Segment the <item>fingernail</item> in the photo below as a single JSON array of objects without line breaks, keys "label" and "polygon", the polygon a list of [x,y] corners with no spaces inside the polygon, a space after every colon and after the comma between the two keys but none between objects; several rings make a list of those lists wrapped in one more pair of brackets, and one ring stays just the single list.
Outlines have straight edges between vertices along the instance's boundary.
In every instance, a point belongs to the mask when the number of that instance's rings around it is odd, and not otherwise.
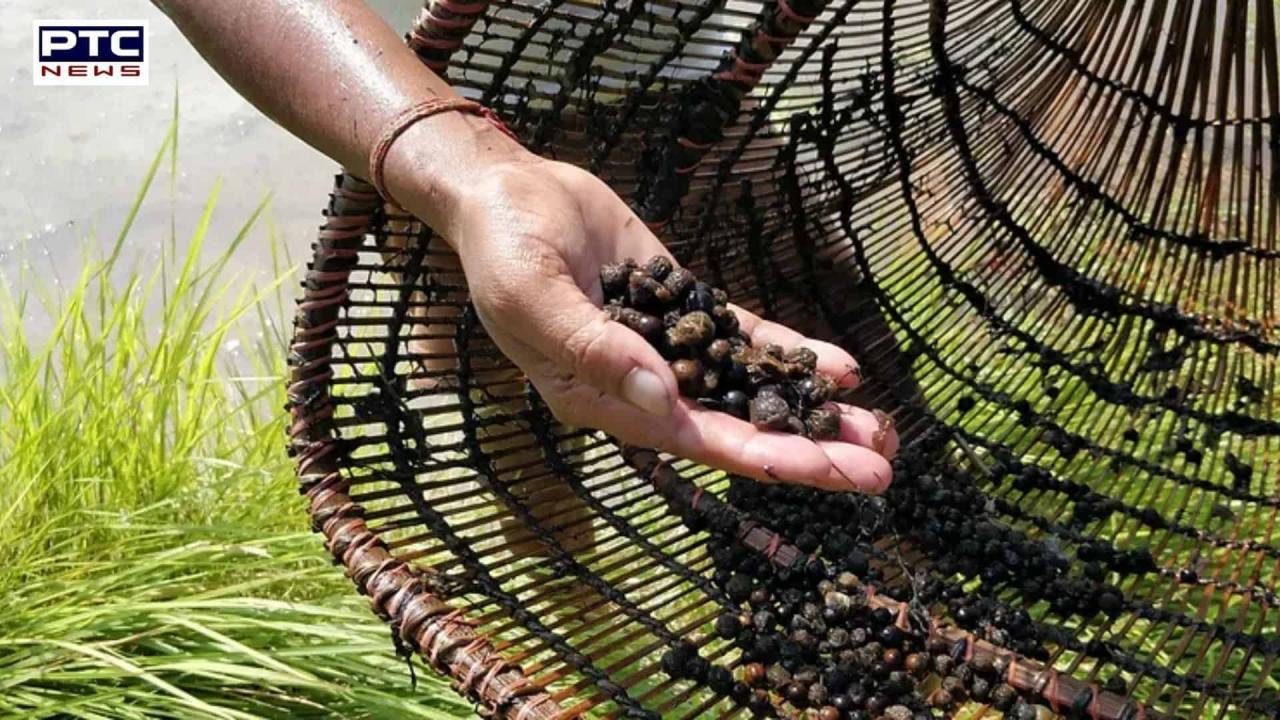
[{"label": "fingernail", "polygon": [[624,399],[648,413],[660,416],[667,416],[671,410],[671,402],[668,396],[666,387],[659,376],[645,368],[634,368],[624,379],[622,386],[622,394]]}]

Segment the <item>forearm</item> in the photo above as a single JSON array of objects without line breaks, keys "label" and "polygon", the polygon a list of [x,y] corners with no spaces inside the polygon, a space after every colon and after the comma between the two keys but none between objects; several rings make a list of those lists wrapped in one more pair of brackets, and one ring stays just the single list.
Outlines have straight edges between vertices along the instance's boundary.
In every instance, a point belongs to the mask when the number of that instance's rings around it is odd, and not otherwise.
[{"label": "forearm", "polygon": [[[360,0],[243,0],[235,2],[210,2],[206,0],[155,0],[206,59],[242,95],[279,124],[358,175],[367,177],[369,155],[385,123],[410,104],[428,97],[456,95],[446,82],[425,67],[386,23]],[[444,224],[465,183],[465,175],[517,151],[481,119],[452,112],[417,124],[397,140],[386,163],[386,181],[395,196],[430,222]]]}]

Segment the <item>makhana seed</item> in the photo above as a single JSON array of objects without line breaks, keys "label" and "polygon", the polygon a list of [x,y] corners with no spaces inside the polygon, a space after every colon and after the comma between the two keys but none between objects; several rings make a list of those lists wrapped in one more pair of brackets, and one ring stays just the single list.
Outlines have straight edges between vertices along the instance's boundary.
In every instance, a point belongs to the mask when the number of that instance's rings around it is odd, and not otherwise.
[{"label": "makhana seed", "polygon": [[778,345],[751,346],[724,292],[697,280],[689,270],[675,266],[666,256],[656,256],[641,265],[630,259],[601,267],[600,278],[609,318],[640,334],[670,362],[681,394],[696,399],[701,405],[750,421],[762,429],[799,434],[820,440],[840,437],[840,412],[830,401],[838,388],[835,380],[818,372],[816,352],[802,346],[785,351]]}]

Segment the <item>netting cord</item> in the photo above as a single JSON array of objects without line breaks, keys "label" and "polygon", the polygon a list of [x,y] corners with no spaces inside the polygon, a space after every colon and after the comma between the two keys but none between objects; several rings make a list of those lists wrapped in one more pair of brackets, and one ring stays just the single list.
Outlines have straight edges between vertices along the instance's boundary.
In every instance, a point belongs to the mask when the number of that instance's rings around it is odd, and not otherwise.
[{"label": "netting cord", "polygon": [[489,3],[485,0],[479,0],[475,2],[457,2],[453,0],[430,0],[420,13],[409,33],[405,37],[407,45],[414,50],[422,62],[442,77],[446,75],[453,52],[460,48],[476,22],[486,13]]},{"label": "netting cord", "polygon": [[549,695],[529,683],[517,667],[495,665],[501,658],[461,615],[432,592],[430,579],[393,556],[385,543],[364,523],[364,510],[347,495],[348,484],[339,468],[343,449],[333,434],[333,406],[329,394],[330,364],[340,307],[345,300],[349,274],[357,259],[357,250],[373,219],[380,214],[381,201],[372,187],[346,174],[338,176],[316,251],[295,316],[295,339],[290,352],[290,382],[287,393],[291,422],[289,433],[289,452],[296,457],[301,491],[307,496],[314,529],[324,535],[326,546],[360,591],[369,596],[375,613],[387,620],[404,643],[419,650],[434,667],[457,677],[492,671],[492,675],[471,694],[476,700],[496,709],[513,707],[526,718],[544,720],[560,715],[562,709]]},{"label": "netting cord", "polygon": [[527,394],[531,407],[528,413],[530,426],[538,440],[549,468],[570,486],[574,493],[620,534],[644,551],[647,555],[684,580],[695,585],[725,609],[737,607],[716,585],[700,574],[692,571],[686,566],[658,547],[645,535],[607,506],[586,486],[580,473],[576,472],[564,459],[553,432],[549,409],[530,384]]},{"label": "netting cord", "polygon": [[645,153],[648,166],[642,171],[634,202],[636,211],[651,229],[659,231],[671,220],[690,187],[690,178],[707,154],[724,136],[725,131],[736,121],[742,100],[761,80],[766,72],[782,53],[818,16],[826,6],[828,0],[773,0],[763,6],[754,25],[744,30],[739,41],[717,70],[700,82],[690,84],[673,102],[669,126],[649,140]]},{"label": "netting cord", "polygon": [[[1136,299],[1126,300],[1128,293],[1101,280],[1089,277],[1061,262],[1035,240],[1029,231],[1014,218],[1006,205],[997,201],[982,177],[973,154],[967,129],[963,122],[956,78],[960,71],[952,63],[946,49],[948,0],[930,0],[929,34],[932,56],[937,65],[936,88],[943,106],[945,122],[972,197],[985,212],[1016,241],[1033,262],[1045,281],[1061,290],[1066,300],[1080,313],[1108,316],[1122,314],[1145,318],[1160,328],[1167,329],[1191,340],[1201,340],[1220,345],[1241,344],[1261,354],[1274,354],[1280,351],[1280,345],[1251,330],[1222,331],[1204,327],[1197,316],[1185,313],[1172,303],[1152,303]],[[886,114],[892,120],[896,115],[888,109],[897,102],[889,90],[893,69],[886,68]],[[902,126],[898,124],[891,135],[899,134]]]},{"label": "netting cord", "polygon": [[[909,165],[907,152],[900,142],[901,128],[893,132],[894,124],[903,122],[893,89],[893,72],[889,37],[892,33],[886,32],[882,43],[885,80],[886,113],[890,120],[890,131],[885,135],[891,146],[897,147],[904,201],[917,238],[924,237],[912,196],[908,171]],[[1232,496],[1247,495],[1244,491],[1212,484],[1202,480],[1174,474],[1146,461],[1131,458],[1109,448],[1093,445],[1084,439],[1062,431],[1049,434],[1049,438],[1068,439],[1079,449],[1088,448],[1119,461],[1134,465],[1154,474],[1167,476],[1184,483]],[[848,182],[831,163],[830,152],[824,155],[840,192],[839,221],[849,237],[853,239],[854,256],[864,276],[870,278],[872,274],[863,246],[849,216],[853,192]],[[1128,670],[1150,674],[1181,684],[1189,683],[1198,687],[1205,683],[1197,678],[1177,678],[1171,671],[1127,657],[1111,657],[1110,661]],[[947,367],[926,342],[915,334],[913,325],[896,314],[895,308],[882,297],[879,303],[911,337],[912,343],[942,367]],[[1061,632],[1054,632],[1054,641],[1076,651],[1088,651],[1090,647]],[[1257,645],[1269,654],[1271,646],[1278,641],[1262,636],[1245,634],[1245,642]],[[948,267],[942,264],[939,268],[942,281],[958,285],[962,283]],[[1183,616],[1177,616],[1177,624],[1193,627],[1202,624]],[[1274,504],[1277,499],[1250,495],[1247,499],[1269,505]],[[1146,609],[1143,614],[1155,620],[1171,614]],[[923,250],[931,262],[939,265],[940,261],[925,244]],[[885,4],[884,22],[892,25],[891,5]],[[974,303],[983,317],[991,315],[986,304]],[[950,372],[963,382],[972,382],[954,371]],[[871,283],[872,292],[880,293],[879,288]],[[1231,637],[1242,635],[1230,630]]]}]

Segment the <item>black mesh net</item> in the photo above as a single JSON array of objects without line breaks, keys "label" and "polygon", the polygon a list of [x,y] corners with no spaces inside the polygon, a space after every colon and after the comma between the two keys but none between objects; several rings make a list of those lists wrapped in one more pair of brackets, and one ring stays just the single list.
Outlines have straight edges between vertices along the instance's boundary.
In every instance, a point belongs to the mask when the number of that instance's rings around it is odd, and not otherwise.
[{"label": "black mesh net", "polygon": [[[773,611],[804,617],[805,591],[828,581],[882,609],[870,628],[898,627],[929,661],[892,706],[937,714],[1274,717],[1280,708],[1277,488],[1277,246],[1280,72],[1273,0],[1032,0],[632,2],[434,0],[406,38],[422,58],[466,94],[494,107],[531,150],[592,169],[628,200],[683,263],[749,309],[850,349],[866,378],[854,402],[891,411],[904,441],[891,490],[879,499],[754,484],[557,424],[532,388],[484,335],[455,258],[440,239],[351,176],[339,176],[299,307],[290,392],[293,449],[316,526],[405,650],[416,650],[487,710],[512,717],[801,715],[854,717],[898,710],[836,703],[881,670],[842,653],[835,621],[799,623],[818,645],[795,639],[795,621],[780,630],[781,648],[757,648],[764,633],[718,632],[716,619],[762,608],[743,591],[771,588]],[[794,675],[781,691],[752,676],[756,662]],[[826,696],[788,697],[795,683]],[[992,695],[1004,684],[1018,691],[1016,702]]]}]

